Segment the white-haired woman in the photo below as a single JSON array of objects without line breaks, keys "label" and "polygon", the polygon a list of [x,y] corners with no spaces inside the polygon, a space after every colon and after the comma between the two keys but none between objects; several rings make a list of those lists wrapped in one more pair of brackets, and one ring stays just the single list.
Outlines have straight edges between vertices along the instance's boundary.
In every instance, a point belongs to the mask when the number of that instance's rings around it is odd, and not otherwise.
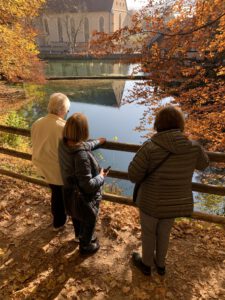
[{"label": "white-haired woman", "polygon": [[58,158],[58,145],[62,135],[65,123],[64,119],[69,110],[70,102],[67,96],[61,93],[55,93],[50,96],[48,107],[48,114],[34,122],[31,129],[32,149],[32,161],[37,168],[41,176],[43,176],[50,187],[51,191],[51,209],[53,217],[53,226],[56,230],[63,227],[66,221],[66,216],[63,201],[63,183],[60,170]]}]

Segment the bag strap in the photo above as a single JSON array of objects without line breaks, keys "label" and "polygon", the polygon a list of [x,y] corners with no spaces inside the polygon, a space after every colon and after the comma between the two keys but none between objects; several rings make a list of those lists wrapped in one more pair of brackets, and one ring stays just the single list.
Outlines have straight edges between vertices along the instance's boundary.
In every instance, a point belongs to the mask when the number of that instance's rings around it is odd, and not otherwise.
[{"label": "bag strap", "polygon": [[[160,166],[168,160],[168,159],[172,154],[170,151],[163,159],[163,160],[158,163],[160,164],[158,164],[148,173],[146,173],[143,179],[140,183],[142,183],[148,176],[153,174],[157,169],[159,169]],[[157,142],[150,140],[158,146],[162,148],[164,148],[160,146],[162,145],[159,145]]]}]

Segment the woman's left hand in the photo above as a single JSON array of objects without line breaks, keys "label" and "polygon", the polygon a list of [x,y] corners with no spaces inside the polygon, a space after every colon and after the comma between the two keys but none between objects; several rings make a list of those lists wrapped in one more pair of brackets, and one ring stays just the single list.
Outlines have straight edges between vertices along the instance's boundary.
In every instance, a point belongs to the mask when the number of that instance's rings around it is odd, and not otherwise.
[{"label": "woman's left hand", "polygon": [[106,177],[108,175],[109,171],[106,171],[106,173],[102,167],[99,174],[104,177]]}]

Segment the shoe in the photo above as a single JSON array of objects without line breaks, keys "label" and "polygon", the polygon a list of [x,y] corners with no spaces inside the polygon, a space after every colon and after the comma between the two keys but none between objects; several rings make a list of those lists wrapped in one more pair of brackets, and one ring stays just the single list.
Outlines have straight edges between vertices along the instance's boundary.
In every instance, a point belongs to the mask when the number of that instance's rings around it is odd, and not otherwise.
[{"label": "shoe", "polygon": [[79,243],[80,242],[79,237],[75,237],[75,241],[74,239],[75,243]]},{"label": "shoe", "polygon": [[149,276],[151,275],[151,267],[146,265],[142,262],[142,259],[139,253],[135,252],[133,252],[132,257],[133,264],[141,271],[144,275]]},{"label": "shoe", "polygon": [[53,229],[51,229],[55,232],[58,232],[63,230],[65,227],[64,225],[57,227],[53,227]]},{"label": "shoe", "polygon": [[91,243],[87,246],[80,246],[80,250],[79,248],[80,254],[84,255],[88,255],[93,254],[97,252],[99,250],[100,246],[98,242],[94,242],[96,243]]},{"label": "shoe", "polygon": [[156,262],[156,260],[154,257],[154,261],[157,271],[157,272],[160,276],[164,276],[166,272],[166,268],[164,267],[159,267]]},{"label": "shoe", "polygon": [[[93,236],[91,240],[91,243],[95,243],[98,242],[98,238],[95,236]],[[78,243],[80,242],[80,235],[79,237],[75,237],[75,242]]]},{"label": "shoe", "polygon": [[91,241],[91,243],[95,243],[99,241],[98,240],[97,236],[93,235]]}]

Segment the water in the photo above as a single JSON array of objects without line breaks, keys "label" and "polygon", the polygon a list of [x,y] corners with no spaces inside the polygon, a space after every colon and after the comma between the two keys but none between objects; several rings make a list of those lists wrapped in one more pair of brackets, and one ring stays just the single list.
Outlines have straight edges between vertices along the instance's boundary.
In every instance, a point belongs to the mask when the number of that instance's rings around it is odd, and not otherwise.
[{"label": "water", "polygon": [[[134,129],[140,125],[140,121],[146,108],[145,106],[133,103],[129,104],[123,101],[129,96],[129,91],[135,83],[128,80],[108,80],[104,79],[104,75],[126,75],[131,74],[133,66],[129,66],[109,61],[50,61],[46,67],[46,74],[49,76],[90,76],[95,75],[102,76],[103,80],[71,80],[49,81],[45,86],[25,85],[27,96],[35,98],[33,102],[19,112],[27,120],[29,127],[38,118],[46,114],[47,103],[50,95],[55,92],[61,92],[66,94],[71,100],[71,106],[70,111],[67,117],[76,112],[82,112],[88,117],[90,130],[90,138],[106,137],[109,140],[127,143],[142,144],[146,138],[144,137],[152,128],[152,124],[149,124],[148,130],[140,132]],[[99,149],[95,151],[95,155],[102,167],[112,166],[112,169],[123,171],[127,171],[128,166],[134,154],[117,151]],[[196,209],[216,213],[224,212],[224,197],[195,193]],[[130,196],[132,194],[133,186],[129,181],[106,178],[107,191],[115,191],[121,194]],[[197,172],[194,176],[194,181],[201,182],[203,174]],[[170,101],[170,97],[159,101],[159,105],[166,102]]]}]

